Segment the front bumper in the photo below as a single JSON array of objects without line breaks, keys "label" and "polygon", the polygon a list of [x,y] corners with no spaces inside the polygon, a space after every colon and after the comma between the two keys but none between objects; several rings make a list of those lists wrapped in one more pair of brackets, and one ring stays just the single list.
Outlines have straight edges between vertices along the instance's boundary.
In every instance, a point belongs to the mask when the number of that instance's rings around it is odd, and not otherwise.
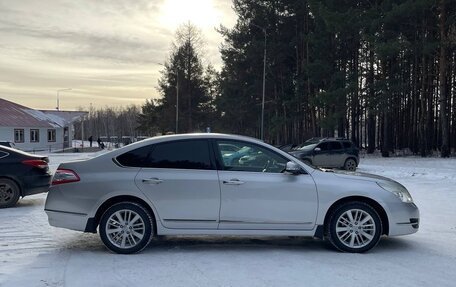
[{"label": "front bumper", "polygon": [[419,228],[420,219],[420,215],[418,207],[413,203],[404,203],[396,203],[392,205],[389,205],[390,210],[389,229],[389,236],[395,236],[411,234],[417,232]]}]

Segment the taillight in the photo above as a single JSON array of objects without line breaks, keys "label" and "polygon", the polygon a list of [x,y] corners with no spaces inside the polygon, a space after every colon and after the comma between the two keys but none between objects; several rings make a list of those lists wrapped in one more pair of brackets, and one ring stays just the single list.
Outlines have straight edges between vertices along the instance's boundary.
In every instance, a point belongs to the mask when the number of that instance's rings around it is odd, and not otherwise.
[{"label": "taillight", "polygon": [[47,169],[48,167],[48,163],[46,161],[39,159],[35,159],[33,160],[26,160],[22,161],[23,164],[31,166],[42,169]]},{"label": "taillight", "polygon": [[77,174],[77,173],[72,170],[66,169],[57,169],[57,170],[54,175],[52,181],[52,185],[55,185],[67,183],[76,182],[80,181],[80,177]]}]

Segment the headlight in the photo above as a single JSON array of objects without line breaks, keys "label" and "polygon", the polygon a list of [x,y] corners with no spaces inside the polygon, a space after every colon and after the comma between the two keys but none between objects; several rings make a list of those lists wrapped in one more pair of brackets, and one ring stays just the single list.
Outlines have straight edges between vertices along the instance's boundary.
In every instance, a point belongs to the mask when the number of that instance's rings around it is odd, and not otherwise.
[{"label": "headlight", "polygon": [[414,201],[413,200],[410,194],[405,187],[397,183],[389,182],[377,182],[377,183],[381,188],[394,194],[403,202],[406,203],[411,203]]}]

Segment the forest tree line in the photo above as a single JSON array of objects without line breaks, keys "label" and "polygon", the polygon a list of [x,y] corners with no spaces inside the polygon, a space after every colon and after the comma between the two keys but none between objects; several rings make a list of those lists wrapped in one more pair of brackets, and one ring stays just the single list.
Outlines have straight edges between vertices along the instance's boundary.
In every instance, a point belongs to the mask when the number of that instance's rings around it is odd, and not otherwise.
[{"label": "forest tree line", "polygon": [[[308,0],[294,1],[284,0],[258,1],[234,0],[233,4],[239,20],[233,29],[222,29],[226,43],[221,52],[225,64],[221,72],[220,109],[225,112],[222,121],[231,132],[247,131],[251,135],[258,135],[259,103],[261,88],[263,33],[257,26],[264,28],[267,34],[266,140],[273,143],[298,142],[313,136],[339,136],[348,138],[372,152],[377,146],[386,157],[391,150],[408,148],[414,153],[426,155],[433,150],[441,150],[444,156],[448,155],[450,146],[456,148],[456,2],[451,0],[405,0],[374,1]],[[237,109],[230,108],[235,102],[240,103]]]},{"label": "forest tree line", "polygon": [[[385,157],[396,149],[410,149],[412,153],[426,156],[437,150],[445,157],[456,149],[456,0],[374,0],[370,1],[328,0],[265,0],[259,1],[233,0],[233,8],[239,18],[233,28],[218,27],[224,39],[220,49],[223,64],[221,70],[217,71],[209,65],[203,65],[204,54],[198,29],[188,23],[178,31],[172,51],[166,60],[158,86],[161,98],[148,100],[142,107],[137,118],[138,132],[152,136],[158,133],[203,131],[209,126],[213,132],[225,132],[260,137],[264,47],[266,47],[264,140],[272,144],[300,143],[311,137],[347,137],[370,153],[379,148]],[[176,106],[178,99],[178,105],[176,122]]]},{"label": "forest tree line", "polygon": [[[88,111],[88,115],[81,121],[75,124],[75,138],[80,139],[84,136],[85,141],[91,136],[94,142],[99,138],[108,139],[112,137],[116,137],[120,140],[123,136],[127,137],[136,138],[143,135],[138,129],[138,117],[141,111],[140,107],[134,105],[130,105],[126,107],[119,107],[115,108],[111,107],[107,107],[95,108],[91,106]],[[84,110],[83,108],[79,108],[80,110]]]}]

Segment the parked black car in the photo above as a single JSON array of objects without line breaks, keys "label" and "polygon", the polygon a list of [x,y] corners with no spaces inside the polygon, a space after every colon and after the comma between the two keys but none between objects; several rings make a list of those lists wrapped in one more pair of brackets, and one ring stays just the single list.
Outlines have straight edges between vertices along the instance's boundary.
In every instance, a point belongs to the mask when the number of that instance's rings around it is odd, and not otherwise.
[{"label": "parked black car", "polygon": [[337,138],[312,138],[290,152],[289,153],[308,164],[319,167],[338,168],[342,168],[351,171],[355,171],[359,163],[359,150],[350,140]]},{"label": "parked black car", "polygon": [[51,175],[48,164],[49,161],[47,157],[30,154],[11,148],[3,146],[0,146],[0,208],[5,208],[14,206],[21,197],[39,193],[47,192],[51,181]]}]

